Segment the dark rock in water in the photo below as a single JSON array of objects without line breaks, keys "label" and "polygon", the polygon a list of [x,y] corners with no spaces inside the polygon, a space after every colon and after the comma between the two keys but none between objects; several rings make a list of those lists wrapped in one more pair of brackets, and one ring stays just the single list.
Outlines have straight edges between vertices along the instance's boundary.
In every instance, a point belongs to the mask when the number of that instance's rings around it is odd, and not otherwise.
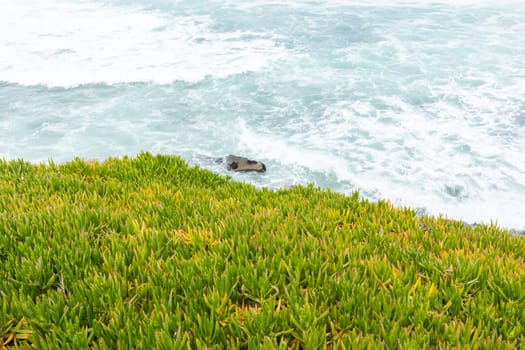
[{"label": "dark rock in water", "polygon": [[226,165],[227,170],[239,172],[253,171],[258,172],[266,172],[266,166],[261,162],[254,160],[249,159],[244,157],[232,155],[229,155],[225,157],[217,160],[223,163]]}]

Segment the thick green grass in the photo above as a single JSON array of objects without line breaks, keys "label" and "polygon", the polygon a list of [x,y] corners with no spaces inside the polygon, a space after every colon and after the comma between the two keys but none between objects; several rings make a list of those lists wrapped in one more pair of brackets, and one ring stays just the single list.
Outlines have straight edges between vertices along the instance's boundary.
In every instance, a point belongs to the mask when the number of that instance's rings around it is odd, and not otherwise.
[{"label": "thick green grass", "polygon": [[413,210],[393,208],[388,202],[368,203],[355,195],[345,196],[312,187],[297,187],[278,191],[262,190],[192,167],[176,157],[141,154],[135,158],[109,159],[102,163],[77,160],[60,165],[34,165],[21,161],[0,161],[0,346],[64,349],[99,348],[175,349],[180,348],[443,348],[525,348],[525,238],[489,226],[471,227],[441,218],[416,217]]}]

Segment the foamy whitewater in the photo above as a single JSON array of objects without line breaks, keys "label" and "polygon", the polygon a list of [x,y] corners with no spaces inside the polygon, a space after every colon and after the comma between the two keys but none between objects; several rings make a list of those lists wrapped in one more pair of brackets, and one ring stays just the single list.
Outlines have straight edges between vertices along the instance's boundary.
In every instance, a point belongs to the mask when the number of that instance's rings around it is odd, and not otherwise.
[{"label": "foamy whitewater", "polygon": [[[359,190],[362,196],[374,200],[386,198],[396,205],[414,207],[421,213],[445,216],[470,223],[481,222],[519,230],[525,230],[525,5],[524,1],[363,1],[193,0],[0,0],[0,158],[63,162],[78,157],[93,159],[136,154],[141,151],[180,155],[189,162],[261,187],[277,188],[310,183],[344,193]],[[232,174],[207,159],[220,155],[239,154],[263,161],[269,170],[264,174]]]}]

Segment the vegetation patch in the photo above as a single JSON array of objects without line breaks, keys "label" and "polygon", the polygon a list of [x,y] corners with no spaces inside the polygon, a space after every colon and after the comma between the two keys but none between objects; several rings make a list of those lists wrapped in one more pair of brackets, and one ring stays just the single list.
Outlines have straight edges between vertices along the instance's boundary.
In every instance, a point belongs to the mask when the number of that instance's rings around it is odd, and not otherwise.
[{"label": "vegetation patch", "polygon": [[0,161],[0,347],[72,349],[91,348],[193,349],[198,348],[293,348],[300,349],[335,348],[523,348],[525,344],[525,238],[490,226],[472,227],[442,218],[418,217],[412,209],[395,208],[387,202],[370,203],[356,195],[347,196],[309,186],[272,191],[237,182],[198,168],[191,168],[179,157],[142,154],[134,158],[110,159],[103,162],[76,160],[67,163],[33,165],[23,161]]}]

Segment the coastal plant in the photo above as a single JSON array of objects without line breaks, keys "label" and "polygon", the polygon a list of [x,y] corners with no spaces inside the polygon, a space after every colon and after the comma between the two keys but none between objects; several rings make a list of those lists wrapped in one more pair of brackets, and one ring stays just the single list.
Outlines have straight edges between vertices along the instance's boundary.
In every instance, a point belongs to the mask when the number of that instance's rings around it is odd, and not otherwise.
[{"label": "coastal plant", "polygon": [[187,164],[179,157],[142,153],[132,158],[110,158],[102,162],[77,159],[63,164],[31,164],[21,160],[0,162],[0,348],[169,348],[176,349],[211,348],[284,348],[307,349],[332,348],[523,348],[525,344],[525,238],[490,225],[471,226],[441,217],[421,217],[409,208],[396,208],[386,201],[370,202],[356,194],[344,195],[310,185],[277,190],[259,189]]}]

